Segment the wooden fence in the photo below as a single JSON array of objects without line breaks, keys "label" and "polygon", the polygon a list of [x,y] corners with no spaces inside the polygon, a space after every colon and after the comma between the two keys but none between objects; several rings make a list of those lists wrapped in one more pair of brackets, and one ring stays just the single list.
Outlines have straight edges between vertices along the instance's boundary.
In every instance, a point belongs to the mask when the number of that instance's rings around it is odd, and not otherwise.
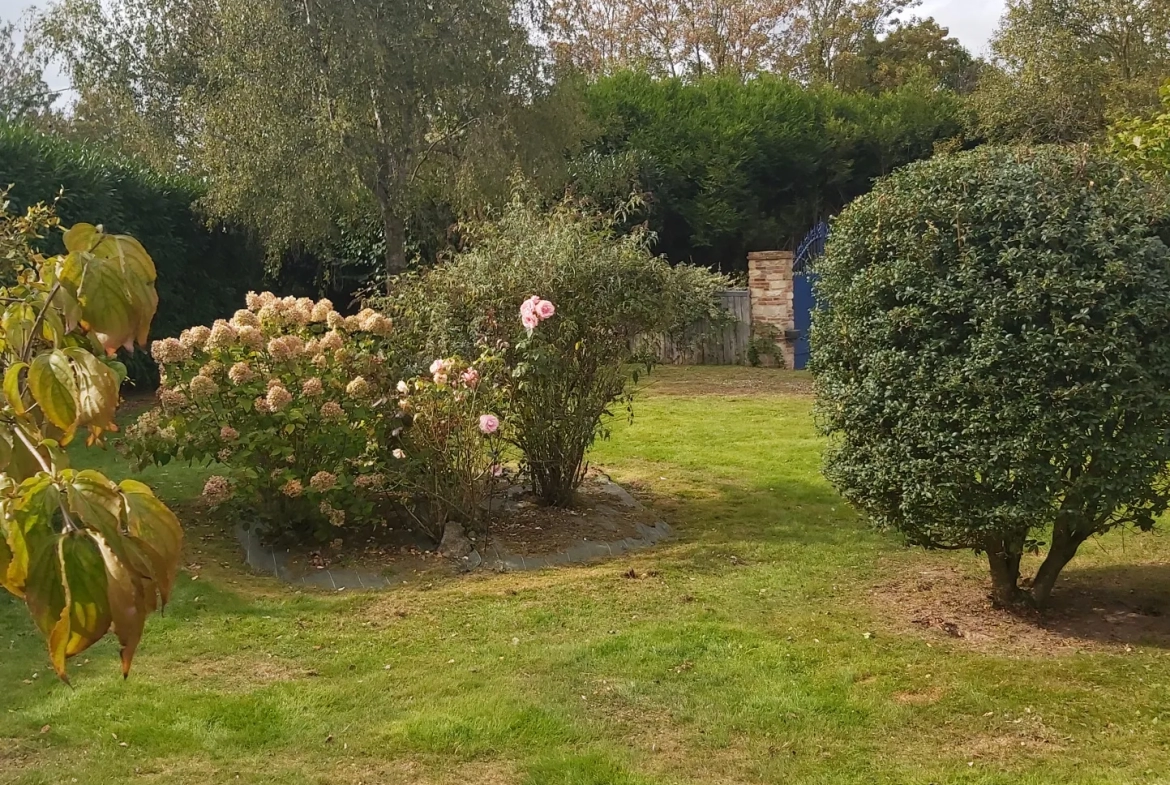
[{"label": "wooden fence", "polygon": [[722,365],[745,364],[747,351],[751,333],[751,311],[749,291],[744,289],[722,291],[719,296],[721,305],[731,316],[731,322],[714,327],[708,324],[697,325],[678,342],[665,335],[643,336],[637,341],[636,349],[653,353],[662,364],[693,364]]}]

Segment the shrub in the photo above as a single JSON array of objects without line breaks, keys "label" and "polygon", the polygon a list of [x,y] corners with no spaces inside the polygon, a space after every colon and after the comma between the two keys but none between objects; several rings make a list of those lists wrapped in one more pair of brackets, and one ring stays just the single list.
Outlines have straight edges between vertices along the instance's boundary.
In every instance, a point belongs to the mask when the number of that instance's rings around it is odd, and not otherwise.
[{"label": "shrub", "polygon": [[[42,134],[22,126],[0,125],[0,185],[15,183],[9,196],[18,209],[60,197],[56,207],[62,222],[102,223],[109,231],[131,234],[151,250],[159,272],[160,313],[154,326],[155,335],[176,337],[182,329],[230,314],[245,292],[259,284],[264,275],[262,250],[245,232],[229,227],[209,228],[191,206],[204,194],[204,186],[195,179],[161,175],[107,151]],[[131,378],[141,383],[153,383],[153,370],[147,362],[130,362]],[[61,251],[60,238],[51,234],[40,241],[41,249],[54,254]]]},{"label": "shrub", "polygon": [[[721,276],[686,266],[675,269],[648,249],[653,238],[643,230],[617,235],[612,219],[587,212],[568,199],[545,212],[520,189],[497,220],[463,227],[469,246],[426,273],[403,282],[387,306],[406,327],[406,341],[425,348],[423,356],[474,356],[482,345],[497,347],[507,372],[502,378],[508,437],[518,447],[537,494],[548,504],[568,505],[585,469],[585,453],[595,439],[608,435],[607,422],[616,404],[626,403],[632,340],[641,333],[679,330],[689,321],[718,312],[713,293],[727,284]],[[555,305],[556,316],[527,331],[517,307],[535,296]]]},{"label": "shrub", "polygon": [[404,464],[393,456],[402,444],[403,414],[395,404],[394,384],[400,369],[386,342],[392,328],[389,319],[370,310],[344,318],[326,301],[276,297],[267,293],[247,295],[247,309],[237,311],[231,320],[185,330],[180,337],[155,342],[151,352],[163,372],[158,408],[141,416],[122,444],[140,463],[164,463],[176,459],[221,463],[226,474],[210,479],[203,495],[213,505],[231,504],[246,511],[272,535],[313,536],[322,541],[334,539],[340,533],[384,521],[385,506],[402,494]]},{"label": "shrub", "polygon": [[[1170,252],[1156,233],[1159,227],[1148,188],[1119,164],[1081,151],[1055,148],[1009,149],[992,147],[909,166],[880,182],[872,193],[856,201],[836,221],[826,254],[818,263],[820,299],[829,306],[815,314],[812,339],[818,418],[833,442],[826,455],[825,474],[848,500],[869,514],[877,524],[901,530],[915,545],[971,549],[987,554],[997,600],[1046,602],[1059,573],[1088,537],[1125,524],[1148,530],[1167,505],[1170,411]],[[1047,554],[1028,591],[1020,588],[1020,557],[1051,533]]]},{"label": "shrub", "polygon": [[4,284],[0,289],[0,370],[4,377],[0,411],[0,586],[25,601],[34,621],[47,640],[51,664],[60,678],[66,680],[66,659],[85,651],[113,628],[121,645],[122,672],[127,675],[148,614],[168,601],[181,554],[182,532],[176,518],[145,484],[129,479],[116,484],[97,471],[71,469],[63,448],[83,431],[91,444],[116,427],[114,418],[125,367],[108,357],[119,346],[145,343],[157,303],[154,263],[140,244],[131,237],[107,234],[91,224],[77,224],[63,234],[64,255],[46,258],[34,249],[59,229],[59,219],[44,205],[33,206],[22,215],[10,214],[7,197],[0,191],[0,247]]},{"label": "shrub", "polygon": [[410,426],[406,433],[406,449],[397,454],[417,465],[409,474],[414,488],[428,505],[418,523],[437,540],[442,540],[450,522],[485,533],[488,508],[497,479],[502,475],[500,413],[502,402],[498,386],[501,367],[499,358],[486,351],[472,364],[457,357],[434,360],[426,375],[399,384],[400,408],[410,416]]}]

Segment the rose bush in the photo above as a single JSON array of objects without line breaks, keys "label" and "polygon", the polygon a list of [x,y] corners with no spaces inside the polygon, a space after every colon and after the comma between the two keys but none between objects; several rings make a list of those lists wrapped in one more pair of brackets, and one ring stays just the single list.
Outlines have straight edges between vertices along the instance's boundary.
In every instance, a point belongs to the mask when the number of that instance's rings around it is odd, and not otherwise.
[{"label": "rose bush", "polygon": [[451,521],[474,531],[485,533],[489,498],[503,472],[501,461],[502,436],[499,412],[503,404],[499,384],[502,368],[501,358],[485,350],[473,364],[456,357],[437,359],[430,365],[429,373],[399,384],[400,399],[397,406],[409,416],[405,448],[398,456],[415,467],[408,475],[416,492],[428,504],[418,517],[419,524],[439,541],[443,538]]},{"label": "rose bush", "polygon": [[653,237],[642,229],[621,233],[612,217],[593,213],[568,199],[548,211],[520,190],[497,220],[462,227],[467,246],[430,271],[400,280],[394,294],[377,303],[401,325],[402,354],[415,353],[416,363],[437,356],[473,356],[482,345],[497,347],[506,372],[501,376],[506,438],[519,448],[524,468],[541,500],[554,505],[568,505],[586,469],[584,455],[594,440],[608,435],[608,421],[615,409],[631,402],[628,392],[636,355],[630,346],[638,335],[664,332],[679,334],[696,321],[719,316],[715,293],[729,284],[725,277],[688,265],[673,266],[650,251]]},{"label": "rose bush", "polygon": [[403,445],[404,414],[397,405],[394,383],[401,371],[388,341],[393,329],[390,319],[369,309],[345,318],[326,300],[279,298],[268,292],[248,295],[245,307],[230,319],[186,330],[179,338],[154,342],[151,353],[160,367],[159,407],[142,415],[128,431],[124,448],[141,463],[163,463],[177,459],[221,464],[225,472],[209,479],[203,495],[210,504],[243,507],[270,533],[333,540],[341,528],[384,522],[387,506],[403,495],[405,464],[393,456]]}]

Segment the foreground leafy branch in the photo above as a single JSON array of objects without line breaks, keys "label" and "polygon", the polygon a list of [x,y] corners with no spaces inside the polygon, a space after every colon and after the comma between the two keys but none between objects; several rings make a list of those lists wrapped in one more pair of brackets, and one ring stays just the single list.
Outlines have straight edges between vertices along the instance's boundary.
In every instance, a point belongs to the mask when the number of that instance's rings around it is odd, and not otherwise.
[{"label": "foreground leafy branch", "polygon": [[90,445],[116,429],[115,414],[126,367],[112,358],[117,348],[145,344],[158,301],[153,260],[133,237],[107,234],[99,227],[79,223],[64,233],[65,255],[46,257],[35,250],[34,243],[59,227],[51,208],[40,205],[14,216],[0,193],[0,304],[0,360],[3,382],[0,398],[0,585],[25,601],[36,625],[47,638],[50,660],[59,677],[67,681],[66,662],[113,630],[120,641],[123,676],[127,675],[148,614],[167,603],[178,567],[183,533],[175,516],[144,484],[130,479],[116,484],[95,470],[72,470],[65,449],[81,431]]}]

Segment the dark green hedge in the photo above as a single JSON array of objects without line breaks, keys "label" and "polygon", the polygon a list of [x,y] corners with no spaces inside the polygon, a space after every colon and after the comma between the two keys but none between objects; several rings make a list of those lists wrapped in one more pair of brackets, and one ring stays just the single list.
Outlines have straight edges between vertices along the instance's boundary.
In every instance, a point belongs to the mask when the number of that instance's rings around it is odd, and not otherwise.
[{"label": "dark green hedge", "polygon": [[[193,178],[163,176],[103,150],[48,136],[27,128],[0,124],[0,185],[11,185],[10,198],[16,211],[39,201],[51,201],[63,190],[58,212],[66,226],[78,222],[100,223],[109,231],[133,235],[154,258],[158,271],[159,310],[152,333],[154,337],[176,336],[186,326],[209,323],[240,308],[245,292],[263,285],[263,250],[246,232],[228,228],[210,228],[192,206],[204,193],[201,184]],[[147,382],[150,369],[137,366],[135,376]],[[60,251],[59,239],[56,246],[46,250]]]},{"label": "dark green hedge", "polygon": [[769,74],[744,82],[734,77],[714,76],[691,81],[652,78],[640,72],[625,72],[601,79],[585,90],[589,111],[601,132],[593,153],[617,161],[632,156],[640,170],[636,175],[649,192],[650,226],[659,236],[658,249],[676,262],[689,260],[730,269],[744,266],[746,251],[792,248],[814,224],[870,190],[875,179],[911,161],[932,156],[935,143],[958,139],[964,129],[963,101],[953,93],[915,84],[881,95],[847,93],[828,87],[812,88]]}]

